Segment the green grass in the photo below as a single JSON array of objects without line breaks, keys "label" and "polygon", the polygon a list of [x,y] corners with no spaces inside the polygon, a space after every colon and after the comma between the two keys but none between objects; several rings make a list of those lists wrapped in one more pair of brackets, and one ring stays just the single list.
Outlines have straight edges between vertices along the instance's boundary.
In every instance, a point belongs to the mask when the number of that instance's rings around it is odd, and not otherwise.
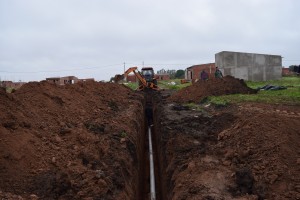
[{"label": "green grass", "polygon": [[180,80],[182,79],[174,79],[172,80],[159,80],[158,83],[159,88],[163,89],[178,90],[182,89],[183,88],[191,85],[191,83],[189,83],[181,84]]},{"label": "green grass", "polygon": [[136,90],[138,87],[138,83],[136,82],[130,82],[128,83],[124,83],[124,85],[125,85],[133,90]]},{"label": "green grass", "polygon": [[265,81],[260,82],[246,81],[246,84],[250,87],[255,89],[259,87],[261,87],[268,84],[269,85],[277,85],[289,87],[300,87],[300,77],[283,77],[283,78],[279,80],[275,80]]},{"label": "green grass", "polygon": [[[207,98],[205,102],[207,103],[211,103],[218,106],[225,106],[232,103],[249,102],[257,102],[274,104],[281,104],[300,105],[300,77],[283,77],[282,79],[278,80],[264,81],[260,82],[246,81],[246,84],[250,87],[254,89],[267,85],[271,85],[284,86],[288,88],[286,90],[270,91],[260,91],[256,94],[238,94],[218,96],[217,97],[213,96]],[[183,88],[191,85],[191,83],[181,84],[179,79],[170,80],[158,81],[158,86],[162,89],[179,90]],[[137,89],[138,85],[137,83],[128,83],[127,86],[133,89]],[[170,84],[173,81],[175,85]]]},{"label": "green grass", "polygon": [[218,97],[213,96],[208,98],[207,102],[217,105],[227,105],[231,103],[250,102],[257,102],[275,104],[283,104],[296,105],[300,105],[300,77],[284,77],[280,80],[277,80],[258,82],[247,81],[246,84],[250,87],[255,89],[263,86],[268,84],[269,85],[285,86],[288,88],[284,90],[270,91],[260,91],[256,94],[238,94],[218,96]]},{"label": "green grass", "polygon": [[[183,88],[191,85],[191,83],[187,83],[183,84],[180,83],[180,79],[174,79],[172,80],[158,80],[158,86],[161,90],[162,89],[179,90]],[[132,82],[128,83],[125,83],[123,84],[130,88],[134,90],[138,88],[138,83],[136,82]],[[176,84],[171,84],[173,82]]]},{"label": "green grass", "polygon": [[16,90],[14,88],[8,87],[6,89],[7,94],[8,93],[12,93]]}]

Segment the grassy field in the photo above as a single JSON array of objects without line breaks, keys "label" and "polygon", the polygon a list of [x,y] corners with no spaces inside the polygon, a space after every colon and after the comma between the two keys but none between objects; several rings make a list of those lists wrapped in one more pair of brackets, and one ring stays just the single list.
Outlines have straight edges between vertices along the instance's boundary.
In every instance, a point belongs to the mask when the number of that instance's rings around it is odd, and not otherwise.
[{"label": "grassy field", "polygon": [[162,89],[166,89],[179,90],[183,88],[191,85],[191,83],[189,83],[181,84],[180,79],[174,79],[172,80],[166,80],[158,81],[158,86]]},{"label": "grassy field", "polygon": [[[246,84],[250,87],[254,89],[267,85],[284,86],[288,88],[284,90],[270,91],[265,91],[261,90],[256,94],[252,94],[248,95],[244,94],[239,94],[208,97],[206,103],[210,103],[218,105],[226,105],[231,103],[248,102],[276,103],[288,104],[295,105],[300,105],[300,77],[284,77],[280,80],[264,81],[260,82],[246,81]],[[166,89],[179,90],[183,88],[191,85],[191,83],[181,84],[179,79],[172,80],[158,81],[158,86],[162,89]],[[137,83],[126,83],[127,86],[133,89],[137,89]]]},{"label": "grassy field", "polygon": [[[191,85],[191,83],[182,84],[180,83],[180,79],[174,79],[172,80],[168,80],[158,81],[158,84],[159,88],[164,89],[179,90],[183,88]],[[138,83],[132,82],[130,83],[123,83],[127,86],[134,90],[138,87]]]},{"label": "grassy field", "polygon": [[300,105],[300,77],[284,77],[280,80],[277,80],[258,82],[247,81],[246,84],[250,87],[254,89],[267,85],[284,86],[288,88],[284,90],[278,90],[274,91],[270,90],[265,91],[261,90],[256,94],[249,94],[251,95],[241,94],[227,95],[215,97],[209,97],[208,102],[219,105],[225,105],[230,103],[249,102],[259,102],[266,103],[281,104]]}]

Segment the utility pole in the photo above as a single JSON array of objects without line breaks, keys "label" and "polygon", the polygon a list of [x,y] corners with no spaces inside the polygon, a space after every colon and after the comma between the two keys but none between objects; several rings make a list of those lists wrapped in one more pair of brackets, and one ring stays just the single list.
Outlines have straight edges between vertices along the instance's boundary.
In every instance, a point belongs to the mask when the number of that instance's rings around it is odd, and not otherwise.
[{"label": "utility pole", "polygon": [[[122,64],[124,64],[123,69],[124,67],[124,73],[122,74],[125,74],[125,62]],[[128,81],[126,79],[128,78],[126,77],[124,77],[125,81]]]},{"label": "utility pole", "polygon": [[125,62],[123,63],[124,65],[124,74],[125,72]]}]

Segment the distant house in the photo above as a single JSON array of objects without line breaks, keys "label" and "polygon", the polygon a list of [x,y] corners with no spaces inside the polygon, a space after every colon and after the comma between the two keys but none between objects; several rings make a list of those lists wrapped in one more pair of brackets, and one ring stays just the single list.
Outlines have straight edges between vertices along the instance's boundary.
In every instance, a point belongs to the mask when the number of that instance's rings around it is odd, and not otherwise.
[{"label": "distant house", "polygon": [[170,75],[168,74],[155,74],[155,78],[158,80],[170,80]]},{"label": "distant house", "polygon": [[83,79],[78,79],[77,77],[73,76],[67,76],[65,77],[54,77],[46,78],[46,82],[47,81],[51,83],[54,83],[58,85],[74,84],[79,82],[94,81],[94,79],[93,78]]},{"label": "distant house", "polygon": [[14,84],[13,83],[12,81],[1,81],[1,86],[5,88],[12,88]]},{"label": "distant house", "polygon": [[288,68],[284,68],[283,66],[282,71],[282,76],[287,76],[295,74],[293,73],[295,72],[293,72]]},{"label": "distant house", "polygon": [[0,84],[1,87],[8,88],[18,89],[24,84],[26,83],[24,82],[19,82],[5,81],[1,81]]},{"label": "distant house", "polygon": [[129,74],[126,78],[127,82],[136,82],[137,80],[137,76],[136,78],[135,74]]},{"label": "distant house", "polygon": [[208,73],[209,77],[209,78],[213,78],[216,67],[215,68],[215,63],[206,63],[208,64],[204,64],[194,65],[190,67],[186,68],[185,73],[185,79],[189,80],[193,82],[199,79],[200,79],[200,75],[202,70],[204,70]]}]

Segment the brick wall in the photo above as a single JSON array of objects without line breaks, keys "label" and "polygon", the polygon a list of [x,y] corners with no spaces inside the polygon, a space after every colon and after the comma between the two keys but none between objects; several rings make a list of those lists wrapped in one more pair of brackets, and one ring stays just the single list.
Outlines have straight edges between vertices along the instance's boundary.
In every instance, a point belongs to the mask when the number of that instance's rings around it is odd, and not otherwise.
[{"label": "brick wall", "polygon": [[133,74],[131,74],[127,76],[127,81],[130,82],[136,82],[137,80],[136,76]]},{"label": "brick wall", "polygon": [[157,80],[170,80],[170,78],[169,74],[156,74],[155,77]]},{"label": "brick wall", "polygon": [[[210,78],[214,78],[214,74],[216,67],[215,68],[215,63],[207,63],[209,64],[205,64],[195,65],[190,67],[186,69],[186,73],[188,73],[189,75],[186,79],[194,81],[198,79],[200,79],[200,74],[202,70],[204,70],[208,73],[209,77]],[[188,72],[189,70],[189,73]]]}]

